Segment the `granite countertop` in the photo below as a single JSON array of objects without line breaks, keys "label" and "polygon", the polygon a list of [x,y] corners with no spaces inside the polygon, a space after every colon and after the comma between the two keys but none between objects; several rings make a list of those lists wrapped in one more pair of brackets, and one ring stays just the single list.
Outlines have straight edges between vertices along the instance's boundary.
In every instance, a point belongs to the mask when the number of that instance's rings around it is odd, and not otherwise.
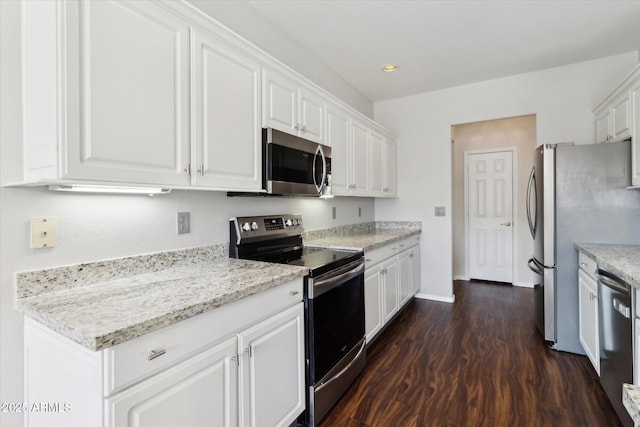
[{"label": "granite countertop", "polygon": [[635,386],[628,384],[623,384],[623,405],[627,410],[632,419],[636,425],[640,424],[640,387]]},{"label": "granite countertop", "polygon": [[[98,351],[121,343],[290,281],[304,276],[309,272],[306,267],[233,259],[228,258],[228,244],[181,250],[19,273],[15,275],[15,307],[25,315],[91,350]],[[421,233],[421,222],[371,222],[303,233],[305,246],[371,250]]]},{"label": "granite countertop", "polygon": [[27,316],[91,350],[98,351],[135,338],[221,306],[304,276],[309,272],[305,267],[232,259],[224,255],[229,246],[208,251],[201,248],[66,267],[16,274],[16,308]]},{"label": "granite countertop", "polygon": [[357,227],[332,229],[319,232],[312,232],[305,236],[304,245],[310,247],[317,247],[341,249],[361,249],[366,252],[421,233],[421,222],[377,222],[362,225]]},{"label": "granite countertop", "polygon": [[576,243],[575,247],[593,259],[601,266],[623,279],[636,288],[640,288],[640,246],[624,245],[596,244]]}]

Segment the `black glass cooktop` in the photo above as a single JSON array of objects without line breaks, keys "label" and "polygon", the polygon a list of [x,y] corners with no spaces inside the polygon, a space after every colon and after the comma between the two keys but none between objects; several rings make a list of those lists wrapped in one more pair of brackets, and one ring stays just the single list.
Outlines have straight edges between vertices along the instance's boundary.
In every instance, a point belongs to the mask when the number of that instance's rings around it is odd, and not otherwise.
[{"label": "black glass cooktop", "polygon": [[354,261],[363,256],[363,252],[355,250],[337,250],[318,248],[309,248],[305,247],[302,252],[302,257],[298,259],[289,261],[287,264],[303,266],[309,268],[311,277],[322,274],[328,270],[336,268]]}]

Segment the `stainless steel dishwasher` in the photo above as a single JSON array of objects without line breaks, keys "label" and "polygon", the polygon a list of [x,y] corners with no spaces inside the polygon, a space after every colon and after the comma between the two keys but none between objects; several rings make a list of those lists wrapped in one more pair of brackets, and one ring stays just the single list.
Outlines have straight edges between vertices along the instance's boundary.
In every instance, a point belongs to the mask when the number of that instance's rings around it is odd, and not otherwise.
[{"label": "stainless steel dishwasher", "polygon": [[599,267],[596,276],[598,282],[600,342],[600,382],[622,423],[626,427],[633,427],[634,423],[628,414],[622,403],[622,383],[633,383],[633,317],[635,303],[630,285],[620,278],[611,273]]}]

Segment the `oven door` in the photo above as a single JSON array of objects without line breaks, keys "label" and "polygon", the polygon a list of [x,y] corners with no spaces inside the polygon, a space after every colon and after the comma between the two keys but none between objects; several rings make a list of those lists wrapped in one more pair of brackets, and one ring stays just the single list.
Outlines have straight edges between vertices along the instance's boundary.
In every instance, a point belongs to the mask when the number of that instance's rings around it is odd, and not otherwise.
[{"label": "oven door", "polygon": [[359,260],[325,274],[317,278],[309,278],[308,283],[308,340],[310,360],[310,385],[317,384],[363,339],[365,331],[364,300],[364,259]]},{"label": "oven door", "polygon": [[316,195],[321,194],[325,186],[329,185],[331,170],[331,147],[319,144],[269,128],[263,129],[264,151],[266,155],[265,162],[265,188],[269,194]]}]

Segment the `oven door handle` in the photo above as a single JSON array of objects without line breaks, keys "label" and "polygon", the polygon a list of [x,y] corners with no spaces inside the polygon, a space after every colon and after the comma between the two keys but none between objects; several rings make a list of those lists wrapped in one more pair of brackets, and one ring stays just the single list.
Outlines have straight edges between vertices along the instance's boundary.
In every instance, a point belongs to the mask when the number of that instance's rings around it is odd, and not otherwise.
[{"label": "oven door handle", "polygon": [[366,346],[366,341],[363,339],[359,350],[355,357],[350,361],[348,365],[344,367],[341,371],[325,382],[317,386],[315,392],[318,393],[322,389],[326,387],[333,382],[339,379],[343,374],[351,369],[352,365],[358,361],[365,350]]},{"label": "oven door handle", "polygon": [[364,260],[362,259],[335,270],[325,276],[321,276],[318,280],[313,280],[312,285],[309,290],[309,297],[313,298],[322,294],[338,286],[363,273],[365,265]]}]

